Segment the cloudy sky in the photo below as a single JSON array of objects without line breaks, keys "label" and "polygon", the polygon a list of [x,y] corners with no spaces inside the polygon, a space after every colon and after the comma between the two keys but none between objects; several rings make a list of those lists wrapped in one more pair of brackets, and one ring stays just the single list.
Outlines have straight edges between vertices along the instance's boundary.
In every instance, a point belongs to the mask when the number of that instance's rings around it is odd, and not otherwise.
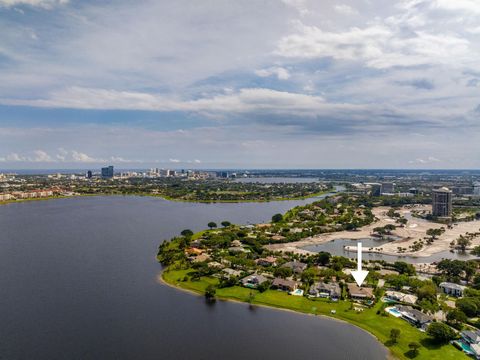
[{"label": "cloudy sky", "polygon": [[124,168],[168,167],[215,168],[480,168],[480,0],[415,0],[395,1],[373,0],[274,0],[173,1],[0,0],[0,168],[86,168],[109,164]]}]

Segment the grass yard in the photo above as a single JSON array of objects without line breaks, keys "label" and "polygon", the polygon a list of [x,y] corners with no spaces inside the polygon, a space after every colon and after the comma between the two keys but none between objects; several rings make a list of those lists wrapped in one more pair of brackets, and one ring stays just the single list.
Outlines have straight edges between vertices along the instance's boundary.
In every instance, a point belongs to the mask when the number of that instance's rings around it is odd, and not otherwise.
[{"label": "grass yard", "polygon": [[[291,296],[284,292],[273,290],[268,290],[262,293],[257,291],[238,286],[217,289],[217,297],[221,299],[228,299],[246,302],[305,313],[319,315],[324,315],[351,323],[371,333],[381,342],[399,359],[412,359],[413,357],[408,346],[409,342],[416,342],[422,345],[418,355],[415,359],[424,360],[428,359],[449,360],[454,360],[468,359],[468,357],[450,344],[441,346],[432,342],[427,335],[403,320],[389,315],[384,316],[376,314],[379,309],[382,314],[382,303],[377,303],[372,309],[366,309],[362,312],[357,312],[351,308],[351,302],[347,301],[332,302],[325,299],[309,299],[305,297]],[[211,284],[218,284],[217,278],[203,277],[198,281],[183,281],[184,277],[192,270],[168,270],[163,273],[163,279],[168,283],[183,289],[190,290],[203,294],[207,286]],[[401,333],[397,344],[392,344],[389,338],[390,330],[394,328],[399,329]],[[336,310],[336,314],[331,314],[331,310]]]}]

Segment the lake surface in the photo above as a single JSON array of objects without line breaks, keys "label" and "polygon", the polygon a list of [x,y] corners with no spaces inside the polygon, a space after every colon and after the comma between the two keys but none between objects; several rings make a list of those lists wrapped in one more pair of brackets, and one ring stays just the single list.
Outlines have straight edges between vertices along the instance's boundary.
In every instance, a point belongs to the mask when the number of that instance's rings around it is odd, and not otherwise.
[{"label": "lake surface", "polygon": [[288,359],[385,359],[385,349],[372,336],[353,326],[328,319],[263,308],[251,308],[243,304],[217,301],[214,305],[207,305],[202,297],[196,296],[159,284],[157,280],[161,267],[155,260],[156,249],[161,240],[169,238],[186,228],[197,230],[205,228],[208,222],[227,220],[237,223],[269,221],[271,215],[307,201],[227,204],[197,204],[166,201],[157,197],[89,197],[20,203],[0,206],[0,359]]},{"label": "lake surface", "polygon": [[[346,246],[357,246],[357,242],[362,242],[362,248],[378,247],[394,240],[390,239],[372,238],[366,238],[364,239],[357,240],[347,239],[337,239],[322,244],[314,245],[309,245],[301,248],[309,251],[318,252],[322,252],[322,251],[331,253],[332,255],[341,256],[352,258],[357,258],[357,251],[348,251],[343,248]],[[452,253],[448,250],[425,257],[400,256],[394,255],[387,255],[375,253],[366,253],[364,252],[362,256],[363,260],[384,260],[389,262],[402,261],[410,263],[428,263],[441,261],[443,259],[456,259],[464,261],[472,259],[478,259],[477,257],[469,254],[468,252],[464,253],[456,251]]]},{"label": "lake surface", "polygon": [[238,178],[234,180],[238,182],[251,183],[272,183],[270,184],[279,183],[308,183],[319,182],[319,179],[314,177],[249,177],[245,178]]}]

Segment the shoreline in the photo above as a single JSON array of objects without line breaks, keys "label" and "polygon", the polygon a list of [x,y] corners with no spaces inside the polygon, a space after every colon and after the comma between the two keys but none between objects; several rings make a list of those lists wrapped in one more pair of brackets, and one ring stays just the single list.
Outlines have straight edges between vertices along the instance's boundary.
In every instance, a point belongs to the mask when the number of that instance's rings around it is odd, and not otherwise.
[{"label": "shoreline", "polygon": [[4,205],[34,201],[64,199],[82,197],[86,197],[103,196],[107,197],[114,196],[124,196],[122,197],[133,196],[144,197],[159,198],[163,200],[175,202],[194,203],[212,204],[219,203],[263,203],[272,202],[295,201],[305,200],[322,196],[326,194],[335,193],[332,191],[325,191],[305,196],[290,198],[282,198],[266,200],[245,200],[241,199],[237,200],[192,200],[173,198],[166,196],[151,194],[115,194],[109,193],[87,194],[78,194],[70,196],[54,196],[39,198],[34,198],[0,201],[0,206]]},{"label": "shoreline", "polygon": [[[409,251],[399,252],[398,247],[407,248],[423,238],[427,229],[432,228],[438,229],[445,225],[426,221],[427,220],[410,217],[409,222],[410,224],[404,227],[398,227],[390,234],[399,237],[399,240],[394,240],[376,247],[364,247],[362,253],[374,253],[382,255],[418,258],[426,258],[430,256],[450,250],[452,241],[454,241],[461,235],[478,231],[480,227],[480,221],[476,220],[468,222],[461,222],[451,228],[446,230],[442,235],[438,236],[432,244],[423,246],[421,250],[417,251]],[[300,254],[315,254],[315,252],[303,249],[307,246],[321,245],[338,239],[358,240],[374,237],[374,228],[384,226],[388,224],[393,224],[393,220],[386,216],[387,207],[378,207],[373,210],[375,216],[378,220],[373,223],[355,231],[349,231],[333,232],[321,234],[294,242],[287,243],[271,244],[265,246],[265,248],[272,251],[289,252]],[[473,239],[470,248],[480,245],[480,236]],[[356,246],[349,246],[344,249],[351,252],[356,251]],[[410,216],[410,210],[403,209],[403,215]]]},{"label": "shoreline", "polygon": [[[341,319],[323,314],[316,314],[298,311],[283,307],[270,305],[262,303],[250,303],[232,298],[216,295],[217,300],[252,306],[257,306],[279,311],[285,311],[291,313],[307,316],[318,317],[353,326],[365,332],[372,337],[386,350],[387,360],[396,360],[398,359],[393,352],[380,341],[376,336],[360,326],[343,319]],[[182,288],[171,283],[166,280],[163,275],[169,268],[162,268],[161,273],[157,275],[157,282],[162,285],[167,286],[180,292],[184,292],[199,297],[203,297],[201,292],[190,289]]]}]

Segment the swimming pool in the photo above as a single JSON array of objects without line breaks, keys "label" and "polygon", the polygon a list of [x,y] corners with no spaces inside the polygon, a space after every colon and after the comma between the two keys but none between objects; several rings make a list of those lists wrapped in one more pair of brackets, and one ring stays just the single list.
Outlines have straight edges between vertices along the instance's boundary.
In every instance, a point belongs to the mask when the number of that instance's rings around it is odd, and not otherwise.
[{"label": "swimming pool", "polygon": [[300,289],[296,289],[295,291],[289,293],[292,295],[297,296],[303,296],[304,292],[304,291]]},{"label": "swimming pool", "polygon": [[467,354],[469,355],[473,355],[474,354],[472,350],[468,344],[463,341],[459,340],[456,340],[452,343],[462,350]]},{"label": "swimming pool", "polygon": [[392,315],[396,317],[401,317],[402,315],[396,308],[392,307],[388,308],[386,308],[385,311],[386,311]]}]

